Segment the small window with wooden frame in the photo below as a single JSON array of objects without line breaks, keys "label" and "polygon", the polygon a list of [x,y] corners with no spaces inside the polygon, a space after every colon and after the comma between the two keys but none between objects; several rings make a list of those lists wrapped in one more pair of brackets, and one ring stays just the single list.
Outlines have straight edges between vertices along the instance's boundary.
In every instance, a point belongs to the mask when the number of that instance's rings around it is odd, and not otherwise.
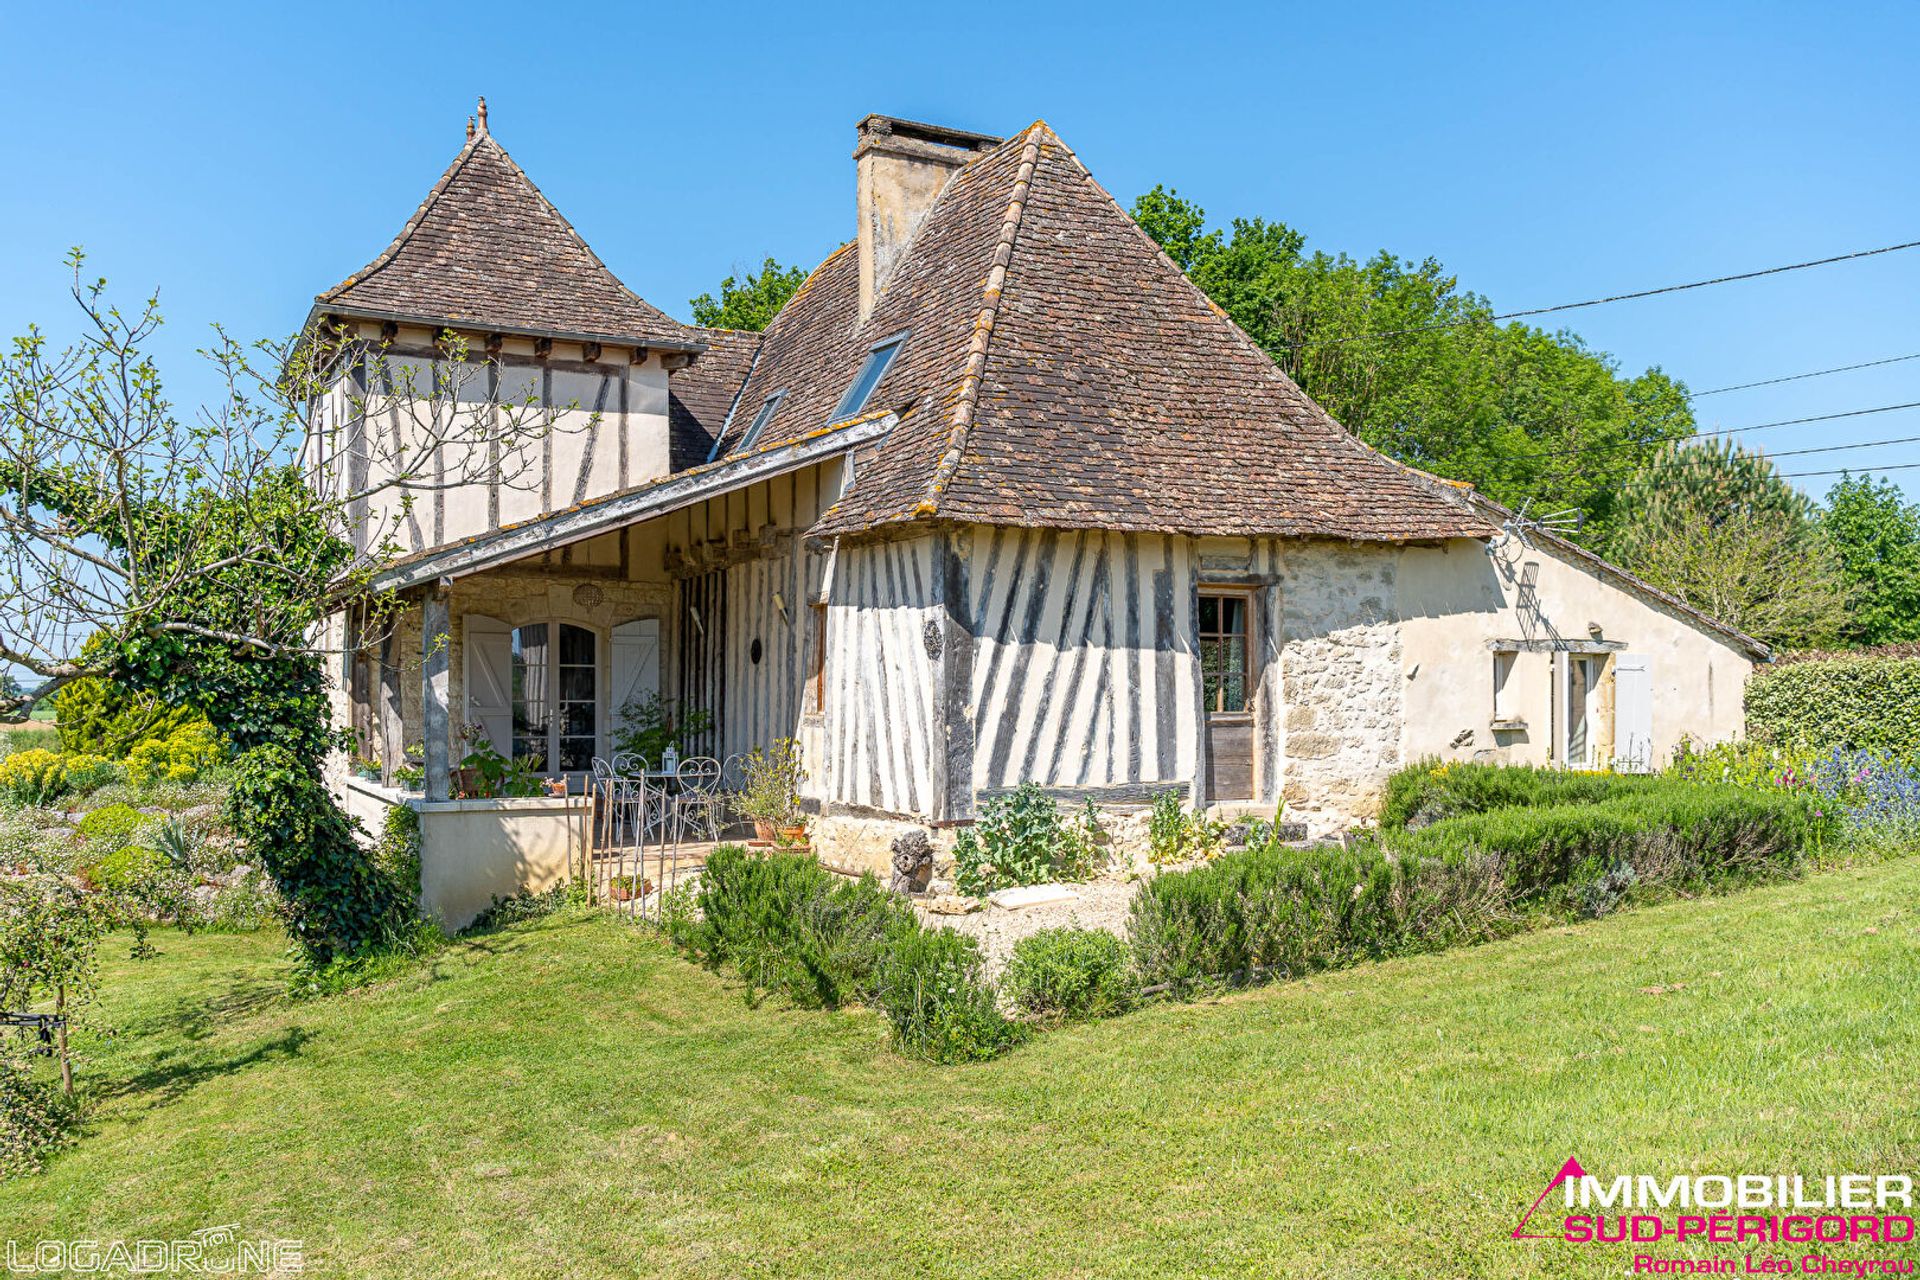
[{"label": "small window with wooden frame", "polygon": [[1252,602],[1248,592],[1202,588],[1198,596],[1198,636],[1202,670],[1204,706],[1210,715],[1247,715],[1250,711],[1250,649]]},{"label": "small window with wooden frame", "polygon": [[828,607],[827,602],[815,602],[810,605],[811,639],[805,701],[806,714],[819,715],[824,711]]}]

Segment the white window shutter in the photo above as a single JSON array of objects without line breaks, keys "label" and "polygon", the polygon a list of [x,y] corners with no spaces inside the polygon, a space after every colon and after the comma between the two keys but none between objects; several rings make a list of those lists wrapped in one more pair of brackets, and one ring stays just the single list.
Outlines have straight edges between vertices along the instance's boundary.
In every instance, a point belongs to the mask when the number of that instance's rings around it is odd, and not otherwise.
[{"label": "white window shutter", "polygon": [[481,727],[497,751],[506,756],[512,756],[512,630],[505,622],[489,617],[470,614],[464,617],[464,678],[467,722]]},{"label": "white window shutter", "polygon": [[1628,772],[1649,772],[1653,768],[1652,703],[1650,662],[1647,656],[1621,653],[1614,659],[1616,768]]},{"label": "white window shutter", "polygon": [[657,696],[659,691],[660,623],[656,618],[630,620],[616,625],[611,629],[611,678],[608,704],[609,722],[616,733],[626,725],[622,711],[631,701],[644,703],[649,696]]}]

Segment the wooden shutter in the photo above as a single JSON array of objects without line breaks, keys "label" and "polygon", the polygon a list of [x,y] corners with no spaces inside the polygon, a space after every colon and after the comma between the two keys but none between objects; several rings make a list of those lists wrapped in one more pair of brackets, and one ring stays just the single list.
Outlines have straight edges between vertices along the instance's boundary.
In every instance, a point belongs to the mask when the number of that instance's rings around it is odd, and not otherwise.
[{"label": "wooden shutter", "polygon": [[464,617],[464,678],[467,722],[481,727],[496,750],[511,757],[513,749],[512,716],[512,630],[506,623],[490,617],[469,614]]},{"label": "wooden shutter", "polygon": [[634,619],[615,625],[611,631],[610,675],[611,679],[608,703],[608,723],[612,734],[616,734],[627,725],[621,711],[630,703],[642,703],[659,694],[660,624],[658,619]]},{"label": "wooden shutter", "polygon": [[1653,766],[1651,671],[1648,656],[1622,653],[1614,658],[1615,694],[1615,768],[1629,772],[1649,772]]}]

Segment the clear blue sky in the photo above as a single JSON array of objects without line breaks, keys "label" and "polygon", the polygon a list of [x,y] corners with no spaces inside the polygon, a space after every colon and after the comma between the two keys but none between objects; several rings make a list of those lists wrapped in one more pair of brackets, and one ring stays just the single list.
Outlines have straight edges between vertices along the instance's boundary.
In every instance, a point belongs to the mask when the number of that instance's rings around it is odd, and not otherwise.
[{"label": "clear blue sky", "polygon": [[[1920,239],[1920,6],[1657,5],[1627,6],[1092,5],[1068,10],[1021,5],[874,6],[380,5],[9,5],[0,21],[0,93],[6,120],[0,206],[0,333],[37,320],[59,337],[71,332],[61,255],[80,243],[130,302],[157,286],[172,322],[161,350],[176,399],[186,404],[209,389],[189,354],[215,319],[244,336],[292,332],[314,296],[382,248],[461,145],[476,93],[488,96],[495,134],[632,289],[684,319],[689,298],[767,254],[810,266],[853,232],[853,123],[871,110],[1005,134],[1045,117],[1122,201],[1166,181],[1213,215],[1281,218],[1327,249],[1437,257],[1503,311],[1550,304]],[[1920,249],[1836,267],[1571,314],[1566,323],[1633,371],[1655,363],[1699,389],[1920,351]],[[1729,426],[1920,399],[1920,360],[1701,400],[1703,426]],[[1761,433],[1755,440],[1778,450],[1920,434],[1920,410]],[[1782,460],[1784,470],[1920,462],[1920,445]],[[1920,470],[1892,474],[1920,497]]]}]

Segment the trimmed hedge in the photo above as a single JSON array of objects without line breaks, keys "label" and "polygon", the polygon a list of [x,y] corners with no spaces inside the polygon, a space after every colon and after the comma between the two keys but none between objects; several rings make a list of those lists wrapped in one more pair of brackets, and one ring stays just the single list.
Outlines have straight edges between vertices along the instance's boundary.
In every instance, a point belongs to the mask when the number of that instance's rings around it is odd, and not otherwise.
[{"label": "trimmed hedge", "polygon": [[1438,761],[1431,758],[1395,772],[1388,780],[1379,825],[1394,829],[1510,807],[1596,803],[1657,784],[1652,776]]},{"label": "trimmed hedge", "polygon": [[[1143,886],[1133,903],[1129,930],[1143,979],[1174,984],[1270,970],[1291,976],[1393,955],[1481,941],[1513,930],[1526,912],[1565,917],[1604,914],[1633,893],[1795,873],[1840,827],[1830,805],[1815,793],[1755,791],[1669,780],[1611,777],[1571,785],[1575,801],[1536,808],[1505,807],[1438,820],[1416,830],[1384,831],[1347,845],[1294,849],[1275,843],[1254,846],[1192,871],[1162,874]],[[1488,796],[1496,784],[1480,778],[1461,793],[1470,799]],[[1550,788],[1551,779],[1522,776],[1497,785]],[[1611,783],[1611,794],[1592,790],[1597,783]]]},{"label": "trimmed hedge", "polygon": [[1831,657],[1757,671],[1746,686],[1745,705],[1749,735],[1762,740],[1824,752],[1865,750],[1909,758],[1920,753],[1920,657]]}]

